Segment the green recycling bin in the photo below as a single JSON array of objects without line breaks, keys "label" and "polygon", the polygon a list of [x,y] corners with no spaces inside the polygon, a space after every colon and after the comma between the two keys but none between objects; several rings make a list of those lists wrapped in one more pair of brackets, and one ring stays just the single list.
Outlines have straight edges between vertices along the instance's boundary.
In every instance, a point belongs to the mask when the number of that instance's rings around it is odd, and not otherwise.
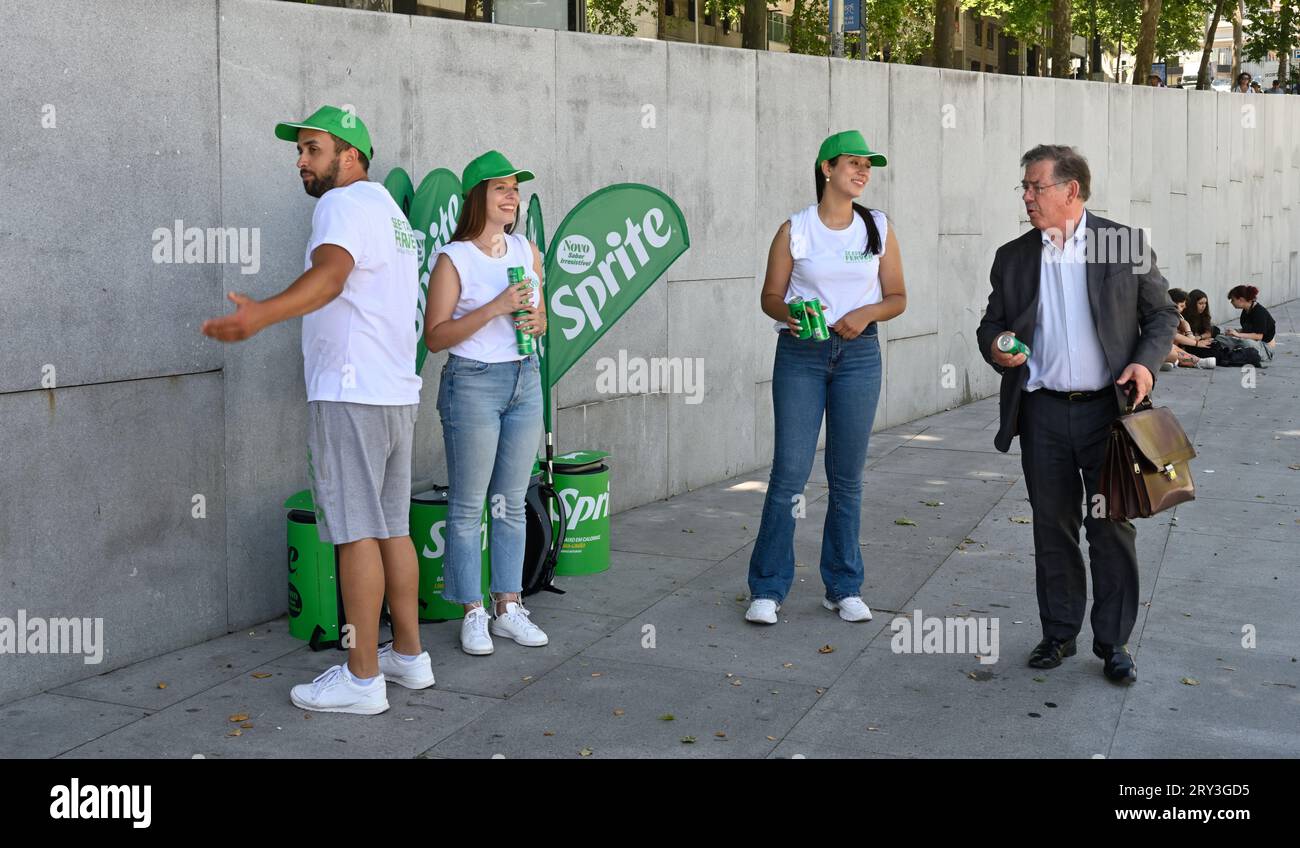
[{"label": "green recycling bin", "polygon": [[289,630],[292,637],[308,641],[313,650],[339,646],[341,625],[346,621],[337,570],[337,559],[334,545],[320,541],[317,531],[317,519],[311,491],[303,490],[285,500],[284,507],[289,510],[287,521],[287,550]]},{"label": "green recycling bin", "polygon": [[[575,451],[554,458],[554,485],[556,493],[564,505],[567,518],[564,543],[558,557],[555,574],[565,576],[585,575],[603,572],[610,567],[609,467],[604,461],[610,454],[600,451]],[[552,520],[558,529],[558,518],[553,513]]]},{"label": "green recycling bin", "polygon": [[[448,488],[436,487],[412,496],[410,511],[410,531],[415,547],[419,564],[419,618],[423,621],[444,621],[461,619],[464,615],[463,605],[443,600],[444,579],[443,570],[446,548],[446,531],[448,511]],[[490,590],[489,516],[485,505],[481,528],[482,552],[482,588],[485,608],[491,609]]]}]

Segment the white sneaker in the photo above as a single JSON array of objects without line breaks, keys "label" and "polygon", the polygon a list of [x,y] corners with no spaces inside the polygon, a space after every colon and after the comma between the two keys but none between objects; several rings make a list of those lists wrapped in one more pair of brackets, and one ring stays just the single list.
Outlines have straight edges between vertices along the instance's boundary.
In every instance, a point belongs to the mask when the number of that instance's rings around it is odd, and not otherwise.
[{"label": "white sneaker", "polygon": [[379,668],[386,681],[393,682],[410,689],[423,689],[435,685],[435,680],[431,665],[431,660],[427,652],[423,652],[410,661],[398,659],[391,643],[380,648],[378,652]]},{"label": "white sneaker", "polygon": [[509,638],[521,645],[531,647],[547,646],[549,640],[546,634],[536,625],[531,622],[529,610],[514,602],[508,602],[504,613],[498,614],[492,621],[490,628],[492,634]]},{"label": "white sneaker", "polygon": [[291,690],[291,702],[301,709],[316,711],[373,715],[389,710],[385,681],[382,673],[367,686],[359,686],[344,665],[335,665],[319,676],[312,683],[296,685]]},{"label": "white sneaker", "polygon": [[1160,366],[1160,371],[1170,371],[1174,370],[1174,364],[1170,362],[1163,362]]},{"label": "white sneaker", "polygon": [[465,614],[462,624],[460,637],[462,650],[470,655],[489,655],[493,653],[494,647],[488,632],[488,613],[481,607],[476,607]]},{"label": "white sneaker", "polygon": [[1197,368],[1211,370],[1217,367],[1216,357],[1205,357],[1198,360],[1195,367]]},{"label": "white sneaker", "polygon": [[871,621],[873,616],[868,606],[857,595],[841,599],[838,603],[823,599],[823,606],[829,610],[836,611],[843,620],[851,622]]},{"label": "white sneaker", "polygon": [[778,620],[777,613],[781,607],[772,599],[755,599],[751,603],[745,615],[746,620],[753,623],[769,624],[776,624]]}]

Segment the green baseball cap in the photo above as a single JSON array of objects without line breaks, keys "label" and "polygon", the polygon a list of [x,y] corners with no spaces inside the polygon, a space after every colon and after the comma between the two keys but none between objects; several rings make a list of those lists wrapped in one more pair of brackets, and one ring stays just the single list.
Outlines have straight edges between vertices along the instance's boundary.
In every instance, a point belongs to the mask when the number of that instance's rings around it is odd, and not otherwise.
[{"label": "green baseball cap", "polygon": [[369,160],[373,161],[373,149],[369,132],[362,120],[354,113],[329,105],[322,107],[302,122],[281,122],[275,126],[275,135],[282,140],[297,142],[298,131],[305,128],[319,130],[331,133],[359,150]]},{"label": "green baseball cap", "polygon": [[850,130],[831,135],[822,142],[817,157],[817,164],[840,155],[866,156],[874,167],[882,167],[887,165],[886,157],[879,153],[871,151],[862,134],[855,130]]},{"label": "green baseball cap", "polygon": [[528,170],[516,168],[497,150],[490,150],[471,161],[464,169],[461,182],[463,196],[467,196],[478,183],[487,180],[515,176],[522,182],[534,179],[534,174]]}]

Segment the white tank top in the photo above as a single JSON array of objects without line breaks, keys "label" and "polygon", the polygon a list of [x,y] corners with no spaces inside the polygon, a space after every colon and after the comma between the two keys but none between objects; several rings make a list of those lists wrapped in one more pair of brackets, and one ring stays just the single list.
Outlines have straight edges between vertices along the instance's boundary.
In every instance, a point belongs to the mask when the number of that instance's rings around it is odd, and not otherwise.
[{"label": "white tank top", "polygon": [[[449,242],[438,251],[447,255],[455,267],[460,279],[460,296],[451,318],[458,319],[495,299],[508,286],[508,269],[513,266],[523,266],[534,285],[533,304],[539,304],[540,283],[533,267],[532,249],[524,235],[517,233],[506,236],[507,250],[501,258],[491,258],[470,241]],[[494,317],[469,338],[450,348],[451,352],[462,357],[489,363],[516,361],[524,358],[517,351],[513,319],[508,315]]]},{"label": "white tank top", "polygon": [[[816,203],[790,216],[790,249],[794,262],[785,301],[789,303],[798,297],[808,300],[816,297],[822,304],[827,325],[833,324],[847,313],[864,306],[881,302],[883,298],[879,277],[880,258],[884,253],[888,228],[886,216],[878,210],[870,210],[880,235],[881,255],[877,256],[866,252],[867,227],[855,210],[850,227],[842,230],[831,230],[820,219]],[[776,322],[773,327],[778,331],[787,327],[786,322]]]}]

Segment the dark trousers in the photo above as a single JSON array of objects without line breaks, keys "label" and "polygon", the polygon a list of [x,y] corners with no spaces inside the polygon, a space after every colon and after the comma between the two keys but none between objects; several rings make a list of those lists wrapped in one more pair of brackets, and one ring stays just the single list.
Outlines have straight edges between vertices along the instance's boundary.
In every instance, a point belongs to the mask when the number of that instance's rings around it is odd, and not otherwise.
[{"label": "dark trousers", "polygon": [[1094,517],[1100,475],[1112,422],[1119,414],[1118,401],[1112,392],[1086,401],[1071,401],[1034,391],[1021,395],[1019,428],[1023,467],[1033,514],[1037,592],[1044,637],[1071,639],[1081,630],[1088,592],[1079,534],[1081,520],[1086,529],[1094,597],[1091,618],[1094,640],[1112,646],[1126,645],[1135,624],[1139,599],[1138,569],[1135,545],[1136,531],[1133,523]]}]

